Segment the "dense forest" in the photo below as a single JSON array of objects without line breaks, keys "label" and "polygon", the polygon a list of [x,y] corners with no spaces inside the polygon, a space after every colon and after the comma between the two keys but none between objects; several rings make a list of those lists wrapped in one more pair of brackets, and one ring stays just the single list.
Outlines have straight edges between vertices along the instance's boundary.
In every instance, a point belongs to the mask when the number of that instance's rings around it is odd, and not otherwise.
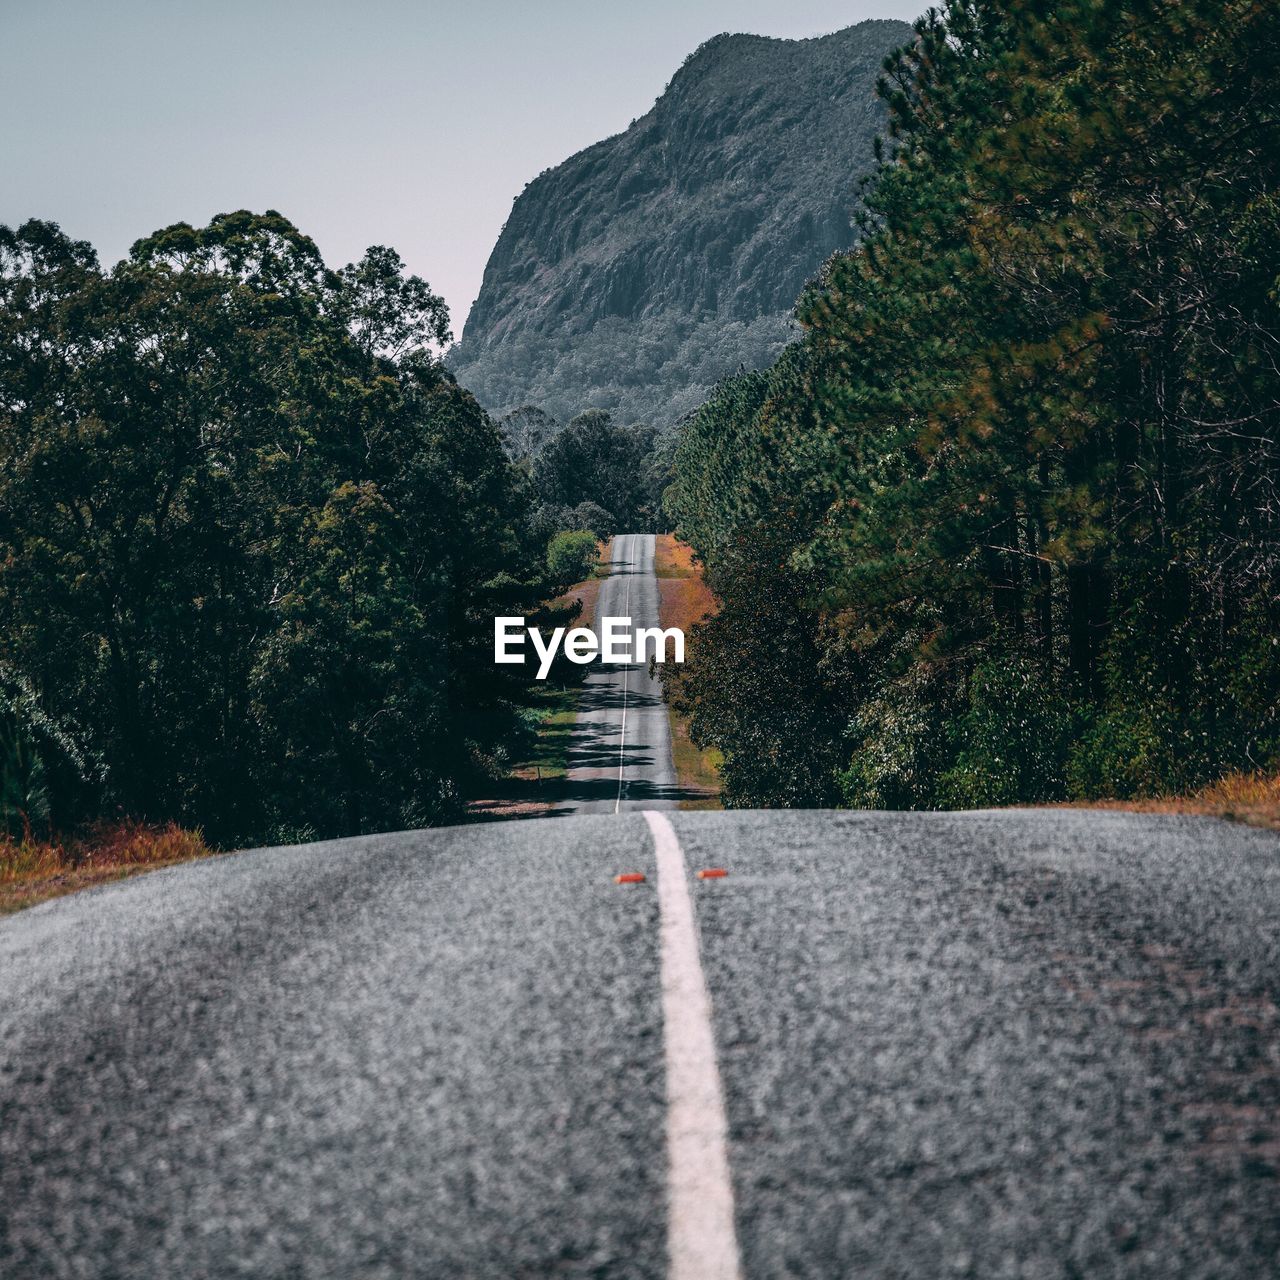
[{"label": "dense forest", "polygon": [[728,804],[941,807],[1162,792],[1192,787],[1225,771],[1275,766],[1280,735],[1280,7],[1246,0],[972,0],[948,4],[917,23],[917,40],[887,60],[881,90],[891,121],[854,250],[834,256],[797,306],[803,333],[769,370],[724,381],[691,421],[680,444],[668,509],[704,561],[722,611],[696,631],[688,665],[668,686],[699,742],[721,747]]},{"label": "dense forest", "polygon": [[497,427],[433,356],[449,338],[445,306],[384,247],[341,271],[326,270],[314,244],[277,213],[223,215],[202,229],[177,224],[136,243],[127,261],[103,271],[90,247],[39,221],[0,230],[0,819],[63,828],[102,814],[197,824],[219,843],[283,840],[430,824],[457,813],[470,778],[498,768],[530,731],[526,682],[490,661],[494,614],[536,614],[539,602],[564,586],[546,562],[548,536],[532,533],[529,478],[506,457]]}]

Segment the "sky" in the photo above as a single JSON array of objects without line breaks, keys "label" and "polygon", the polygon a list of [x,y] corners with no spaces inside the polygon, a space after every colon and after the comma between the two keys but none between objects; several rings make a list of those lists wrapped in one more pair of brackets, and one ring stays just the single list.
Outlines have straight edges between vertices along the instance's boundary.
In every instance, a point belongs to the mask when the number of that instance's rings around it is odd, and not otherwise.
[{"label": "sky", "polygon": [[172,222],[206,223],[217,212],[277,208],[314,239],[330,266],[342,266],[373,244],[389,244],[448,301],[456,335],[480,286],[484,266],[516,196],[539,173],[646,113],[689,51],[722,30],[807,39],[871,17],[913,19],[924,0],[661,0],[623,5],[609,0],[307,0],[0,0],[0,224],[41,217],[94,244],[105,264],[123,258],[134,240]]}]

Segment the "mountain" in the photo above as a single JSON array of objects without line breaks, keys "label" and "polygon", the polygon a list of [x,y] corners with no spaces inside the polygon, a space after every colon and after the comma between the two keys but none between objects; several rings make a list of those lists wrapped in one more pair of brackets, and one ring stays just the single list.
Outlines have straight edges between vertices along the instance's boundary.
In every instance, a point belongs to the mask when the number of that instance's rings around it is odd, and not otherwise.
[{"label": "mountain", "polygon": [[850,246],[860,178],[873,166],[872,142],[885,117],[874,88],[886,53],[912,39],[912,28],[896,21],[868,21],[824,37],[800,41],[722,34],[690,54],[652,109],[622,133],[584,150],[530,183],[516,200],[486,268],[482,289],[449,362],[459,379],[495,415],[532,403],[562,421],[591,406],[609,410],[618,422],[666,425],[699,404],[715,381],[738,368],[768,365],[791,335],[789,313],[799,292],[833,251]]}]

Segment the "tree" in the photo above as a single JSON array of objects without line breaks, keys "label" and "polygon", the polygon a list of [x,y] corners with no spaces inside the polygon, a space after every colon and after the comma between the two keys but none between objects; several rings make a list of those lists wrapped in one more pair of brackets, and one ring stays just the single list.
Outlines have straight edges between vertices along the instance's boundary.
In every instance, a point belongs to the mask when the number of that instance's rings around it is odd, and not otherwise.
[{"label": "tree", "polygon": [[648,428],[615,428],[605,412],[591,409],[572,420],[565,429],[543,446],[533,464],[533,484],[543,503],[574,507],[583,502],[593,502],[611,515],[616,530],[639,531],[652,527],[656,516],[646,484],[646,464],[655,434]]},{"label": "tree", "polygon": [[224,843],[298,834],[332,835],[426,823],[455,812],[468,779],[519,726],[522,689],[514,677],[494,678],[484,641],[494,612],[532,611],[546,589],[541,554],[525,542],[525,488],[503,455],[496,427],[430,354],[447,326],[442,303],[380,248],[344,272],[327,272],[310,240],[277,214],[232,213],[199,230],[181,223],[136,243],[129,261],[104,274],[88,250],[42,222],[0,233],[0,667],[16,671],[49,723],[77,724],[84,758],[101,761],[109,800],[137,816],[197,824]]},{"label": "tree", "polygon": [[572,527],[591,531],[598,540],[607,541],[617,531],[614,517],[597,503],[590,501],[580,502],[569,514],[568,522]]},{"label": "tree", "polygon": [[[1276,281],[1280,116],[1274,93],[1280,10],[1255,4],[964,0],[931,12],[917,24],[917,41],[888,60],[882,91],[890,108],[890,139],[866,198],[859,246],[832,259],[797,308],[806,333],[767,374],[724,384],[691,422],[680,447],[668,506],[704,558],[727,608],[745,607],[784,571],[807,583],[808,630],[818,656],[809,670],[784,668],[779,700],[754,699],[756,737],[785,760],[789,703],[806,706],[818,691],[839,700],[850,763],[841,773],[849,800],[934,805],[996,795],[1035,800],[1063,785],[1085,792],[1190,787],[1225,769],[1264,766],[1280,753],[1280,653],[1271,642],[1280,608],[1280,293]],[[713,672],[733,660],[723,631],[682,696],[725,699]],[[766,568],[742,560],[737,547],[759,529],[785,538]],[[1069,732],[1042,735],[1052,753],[1026,768],[1026,726],[1067,721]],[[828,671],[853,673],[833,689]]]},{"label": "tree", "polygon": [[532,459],[559,431],[559,424],[554,418],[533,405],[526,405],[504,415],[498,422],[504,445],[509,455],[515,460]]}]

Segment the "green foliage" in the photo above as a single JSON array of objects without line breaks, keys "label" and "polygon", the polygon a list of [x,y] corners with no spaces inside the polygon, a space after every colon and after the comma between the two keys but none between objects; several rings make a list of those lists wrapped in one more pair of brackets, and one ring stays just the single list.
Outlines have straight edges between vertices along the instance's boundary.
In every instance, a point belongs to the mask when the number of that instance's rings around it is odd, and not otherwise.
[{"label": "green foliage", "polygon": [[393,360],[447,345],[451,337],[447,307],[420,277],[406,275],[402,260],[395,250],[382,246],[372,246],[361,261],[340,270],[336,312],[353,340],[369,356],[378,356]]},{"label": "green foliage", "polygon": [[1099,796],[1127,799],[1137,796],[1160,794],[1167,786],[1168,755],[1162,748],[1159,727],[1150,720],[1149,708],[1119,706],[1090,718],[1072,748],[1066,771],[1068,788],[1072,797],[1084,799]]},{"label": "green foliage", "polygon": [[596,533],[588,530],[558,532],[552,537],[547,550],[547,570],[549,579],[562,588],[567,588],[591,576],[598,562],[599,550]]},{"label": "green foliage", "polygon": [[0,835],[20,836],[26,823],[34,827],[46,827],[52,815],[42,758],[15,714],[0,714]]},{"label": "green foliage", "polygon": [[71,734],[46,716],[28,681],[6,665],[0,663],[0,833],[18,837],[28,829],[40,832],[50,830],[56,816],[71,813],[101,793],[104,771],[89,762]]},{"label": "green foliage", "polygon": [[175,819],[230,844],[292,829],[323,836],[425,824],[455,813],[469,774],[518,723],[523,687],[494,673],[485,636],[493,614],[532,611],[545,588],[540,551],[525,543],[524,490],[488,417],[430,355],[448,332],[443,304],[385,248],[337,274],[326,270],[312,242],[278,214],[234,213],[198,230],[180,223],[135,244],[130,259],[109,273],[49,223],[0,230],[0,662],[18,672],[43,716],[78,725],[87,757],[103,761],[109,801],[140,818]]},{"label": "green foliage", "polygon": [[[579,415],[543,446],[533,460],[532,485],[540,501],[562,513],[588,503],[601,509],[614,530],[636,532],[653,528],[657,518],[657,495],[652,491],[650,460],[654,443],[654,431],[642,427],[622,428],[614,427],[608,414],[596,409]],[[569,516],[580,528],[583,523],[579,517]]]},{"label": "green foliage", "polygon": [[[722,799],[726,807],[819,806],[834,803],[837,794],[834,770],[840,759],[840,673],[827,670],[814,634],[816,617],[806,601],[808,583],[794,574],[778,572],[778,535],[760,528],[742,536],[725,554],[710,582],[723,600],[721,611],[691,628],[684,666],[665,666],[662,676],[667,697],[678,711],[690,718],[690,737],[699,748],[715,745],[722,749]],[[734,585],[725,592],[718,574]]]},{"label": "green foliage", "polygon": [[619,523],[612,513],[607,511],[596,502],[585,500],[572,507],[559,503],[540,503],[532,512],[529,521],[530,538],[537,543],[544,546],[557,533],[576,530],[589,530],[599,541],[606,541],[619,531]]},{"label": "green foliage", "polygon": [[939,779],[949,761],[948,744],[939,731],[953,709],[949,704],[949,689],[939,673],[926,664],[914,664],[899,679],[886,683],[857,701],[844,740],[849,761],[839,776],[842,799],[848,805],[862,809],[939,808]]},{"label": "green foliage", "polygon": [[599,541],[606,541],[618,530],[616,521],[612,514],[593,501],[585,501],[579,503],[569,514],[568,525],[573,528],[590,530]]},{"label": "green foliage", "polygon": [[675,477],[674,458],[681,435],[679,427],[657,432],[642,427],[616,428],[607,413],[593,409],[577,416],[564,428],[537,407],[523,406],[498,421],[505,449],[528,478],[528,487],[535,503],[527,525],[531,541],[544,543],[557,532],[589,528],[602,541],[619,532],[667,529],[662,501],[663,492]]},{"label": "green foliage", "polygon": [[531,459],[560,431],[560,424],[553,417],[532,405],[525,405],[506,414],[497,423],[506,451],[515,460]]},{"label": "green foliage", "polygon": [[[917,42],[888,60],[882,91],[890,111],[890,137],[865,203],[860,246],[833,258],[797,309],[806,334],[768,372],[723,384],[692,419],[681,444],[667,506],[705,561],[727,612],[736,614],[762,593],[760,565],[743,572],[735,541],[762,528],[787,532],[764,571],[771,592],[788,573],[807,583],[805,628],[815,656],[808,668],[779,665],[777,698],[748,702],[752,723],[732,731],[787,767],[788,705],[831,697],[845,734],[839,784],[847,803],[930,807],[1189,789],[1224,771],[1274,765],[1280,737],[1280,301],[1275,265],[1280,256],[1280,105],[1274,93],[1280,10],[1240,0],[1043,4],[1020,0],[956,0],[917,23]],[[738,660],[721,632],[682,692],[687,706],[723,705],[729,693],[713,672]]]},{"label": "green foliage", "polygon": [[757,450],[758,416],[768,394],[771,379],[766,373],[748,372],[723,381],[681,430],[673,461],[673,479],[665,495],[665,507],[683,537],[706,560],[713,560],[733,539],[742,498],[750,482],[751,469],[760,463]]},{"label": "green foliage", "polygon": [[953,723],[954,757],[950,767],[938,778],[937,795],[944,808],[966,808],[1064,799],[1063,769],[1071,728],[1071,713],[1063,692],[1046,679],[1041,666],[1023,656],[1006,656],[977,666]]}]

